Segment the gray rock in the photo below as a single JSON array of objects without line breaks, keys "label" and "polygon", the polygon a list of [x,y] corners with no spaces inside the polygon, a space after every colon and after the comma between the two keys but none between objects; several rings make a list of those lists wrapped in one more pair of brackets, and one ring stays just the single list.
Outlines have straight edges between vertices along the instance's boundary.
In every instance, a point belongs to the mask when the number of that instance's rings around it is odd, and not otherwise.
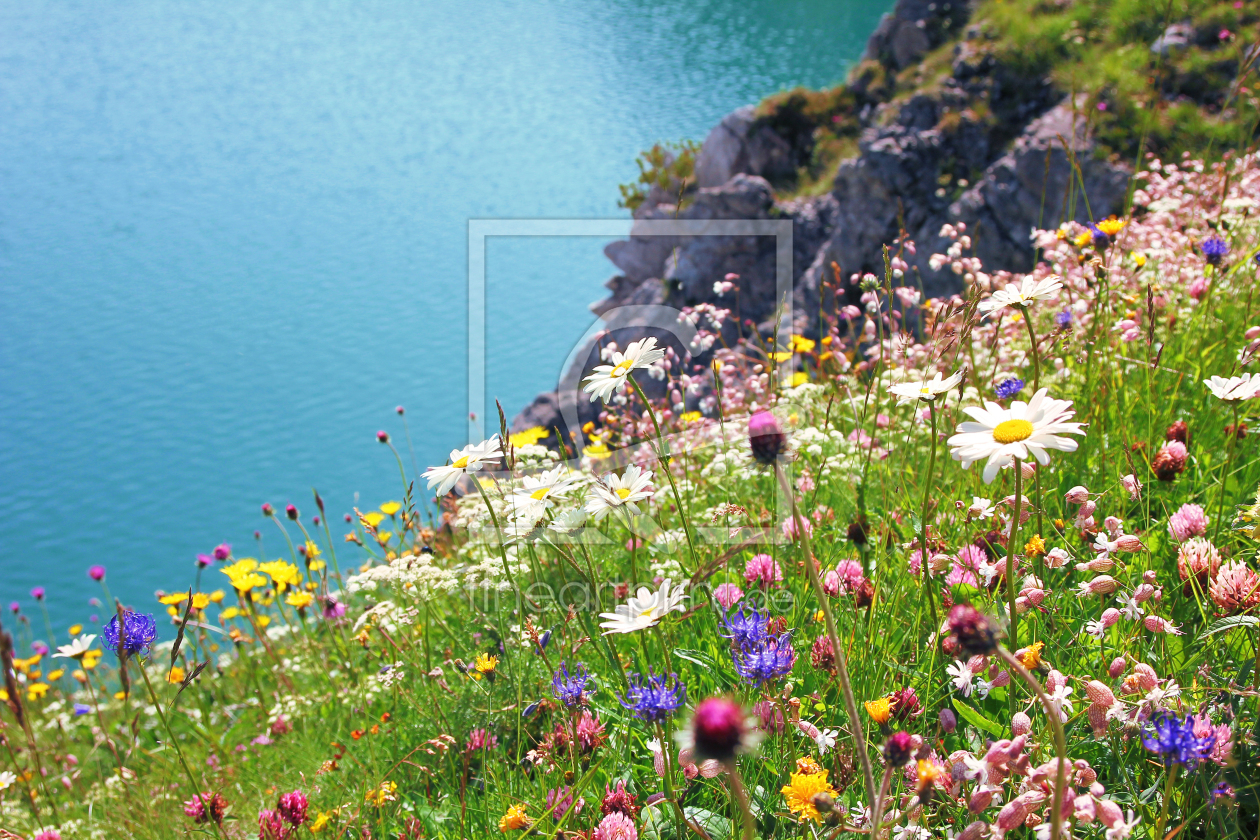
[{"label": "gray rock", "polygon": [[774,180],[792,177],[802,162],[803,151],[795,148],[784,138],[756,118],[754,105],[746,105],[728,115],[710,132],[697,156],[695,167],[696,180],[700,188],[720,187],[737,174],[750,174]]}]

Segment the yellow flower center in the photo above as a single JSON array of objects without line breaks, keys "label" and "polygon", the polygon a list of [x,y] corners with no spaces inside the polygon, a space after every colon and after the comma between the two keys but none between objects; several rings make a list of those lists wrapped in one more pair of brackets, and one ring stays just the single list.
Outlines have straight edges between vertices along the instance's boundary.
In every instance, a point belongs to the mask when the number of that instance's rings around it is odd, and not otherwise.
[{"label": "yellow flower center", "polygon": [[921,388],[920,393],[923,395],[931,395],[932,389],[926,386]]},{"label": "yellow flower center", "polygon": [[633,368],[634,362],[627,358],[613,368],[611,375],[613,377],[620,377],[624,376]]},{"label": "yellow flower center", "polygon": [[1032,436],[1034,429],[1033,425],[1026,420],[1018,419],[1011,419],[998,424],[992,432],[994,440],[1003,444],[1007,444],[1025,440]]},{"label": "yellow flower center", "polygon": [[534,500],[543,500],[548,494],[551,488],[547,487],[541,487],[530,494],[530,498]]},{"label": "yellow flower center", "polygon": [[469,456],[464,456],[459,459],[452,464],[452,467],[459,469],[463,469],[467,467],[469,460]]},{"label": "yellow flower center", "polygon": [[624,488],[617,488],[615,492],[621,500],[626,500],[631,493],[631,489],[622,487]]}]

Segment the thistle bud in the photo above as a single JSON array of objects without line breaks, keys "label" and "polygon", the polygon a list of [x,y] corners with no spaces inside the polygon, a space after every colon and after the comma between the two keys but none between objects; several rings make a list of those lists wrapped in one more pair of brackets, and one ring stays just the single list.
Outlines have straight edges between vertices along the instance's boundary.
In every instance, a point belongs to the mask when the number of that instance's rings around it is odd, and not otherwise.
[{"label": "thistle bud", "polygon": [[376,438],[380,444],[387,444],[390,440],[390,436],[385,430],[381,430],[376,433]]},{"label": "thistle bud", "polygon": [[956,731],[957,727],[957,719],[955,713],[951,710],[947,708],[941,708],[938,714],[941,726],[945,733],[950,734]]},{"label": "thistle bud", "polygon": [[897,731],[892,734],[884,745],[883,752],[888,764],[893,767],[903,767],[910,759],[913,752],[913,740],[909,733],[902,731]]},{"label": "thistle bud", "polygon": [[299,510],[291,503],[286,506],[285,512],[288,519],[296,522],[299,517]]},{"label": "thistle bud", "polygon": [[751,416],[748,423],[749,442],[754,458],[761,463],[769,465],[774,464],[785,448],[786,439],[777,418],[770,411],[759,411]]},{"label": "thistle bud", "polygon": [[958,604],[951,610],[948,620],[948,626],[951,634],[957,641],[962,651],[970,655],[986,655],[992,653],[997,647],[997,631],[990,619],[979,611],[967,604]]}]

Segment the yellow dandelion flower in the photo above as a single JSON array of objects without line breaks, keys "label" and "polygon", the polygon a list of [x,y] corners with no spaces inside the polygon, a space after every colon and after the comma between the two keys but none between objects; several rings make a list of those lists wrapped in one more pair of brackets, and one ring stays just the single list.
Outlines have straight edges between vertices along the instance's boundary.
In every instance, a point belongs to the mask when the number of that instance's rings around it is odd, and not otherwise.
[{"label": "yellow dandelion flower", "polygon": [[224,621],[233,619],[239,616],[242,612],[236,607],[232,606],[222,610],[219,615],[220,621]]},{"label": "yellow dandelion flower", "polygon": [[770,357],[776,362],[783,362],[788,360],[794,355],[790,352],[784,351],[775,351],[770,354]]},{"label": "yellow dandelion flower", "polygon": [[885,696],[872,701],[868,701],[864,703],[865,709],[872,720],[879,724],[883,724],[887,723],[891,715],[891,700]]},{"label": "yellow dandelion flower", "polygon": [[1147,258],[1145,254],[1141,252],[1133,252],[1132,257],[1134,264],[1139,268],[1144,267],[1147,261]]},{"label": "yellow dandelion flower", "polygon": [[1029,539],[1024,548],[1025,554],[1031,557],[1039,556],[1044,554],[1046,550],[1046,545],[1044,540],[1039,534],[1035,534]]},{"label": "yellow dandelion flower", "polygon": [[81,669],[77,669],[70,674],[75,680],[81,683],[86,683],[87,679],[86,672]]},{"label": "yellow dandelion flower", "polygon": [[1126,222],[1113,217],[1107,219],[1097,223],[1096,227],[1109,237],[1113,237],[1125,227]]},{"label": "yellow dandelion flower", "polygon": [[187,593],[181,593],[183,592],[167,595],[159,598],[160,603],[169,606],[177,605],[180,604],[188,598]]},{"label": "yellow dandelion flower", "polygon": [[102,656],[103,652],[99,650],[89,650],[84,655],[81,661],[82,666],[88,670],[94,669],[99,663]]},{"label": "yellow dandelion flower", "polygon": [[790,346],[793,351],[799,353],[808,353],[813,351],[816,345],[816,341],[797,335],[790,336]]},{"label": "yellow dandelion flower", "polygon": [[367,523],[371,528],[375,528],[381,524],[384,520],[386,518],[384,514],[376,511],[373,511],[366,514],[362,515],[361,519]]},{"label": "yellow dandelion flower", "polygon": [[182,667],[178,666],[173,666],[170,670],[167,676],[167,683],[177,684],[181,683],[185,679],[186,673]]},{"label": "yellow dandelion flower", "polygon": [[50,683],[55,682],[63,676],[65,672],[64,669],[56,669],[48,674],[47,678]]},{"label": "yellow dandelion flower", "polygon": [[192,600],[193,609],[197,611],[203,611],[211,602],[211,596],[204,593],[195,593]]},{"label": "yellow dandelion flower", "polygon": [[480,673],[491,673],[495,671],[499,660],[497,656],[482,654],[478,654],[475,661],[475,668]]},{"label": "yellow dandelion flower", "polygon": [[271,617],[264,615],[262,615],[257,617],[256,621],[260,627],[264,628],[271,623]]},{"label": "yellow dandelion flower", "polygon": [[680,417],[681,422],[685,424],[690,424],[698,422],[704,417],[700,411],[691,411],[683,413]]},{"label": "yellow dandelion flower", "polygon": [[248,572],[231,578],[231,584],[239,593],[245,593],[250,591],[255,588],[265,588],[268,580],[261,575],[254,572]]},{"label": "yellow dandelion flower", "polygon": [[790,779],[790,783],[781,789],[789,810],[802,822],[806,820],[821,821],[821,815],[816,806],[814,800],[819,794],[826,794],[834,798],[838,793],[827,780],[828,771],[824,770],[818,773],[792,773]]},{"label": "yellow dandelion flower", "polygon": [[385,503],[380,506],[379,510],[387,516],[393,516],[401,510],[401,504],[395,501],[391,501]]},{"label": "yellow dandelion flower", "polygon": [[1030,670],[1038,669],[1042,662],[1041,653],[1044,648],[1044,642],[1038,641],[1027,647],[1021,649],[1016,652],[1016,656],[1024,667]]},{"label": "yellow dandelion flower", "polygon": [[537,444],[541,440],[545,438],[550,434],[548,430],[540,426],[536,426],[520,432],[513,433],[509,435],[509,442],[514,447],[518,447]]},{"label": "yellow dandelion flower", "polygon": [[804,371],[795,371],[792,376],[789,383],[789,387],[794,388],[809,382],[810,380],[808,373]]},{"label": "yellow dandelion flower", "polygon": [[309,592],[294,592],[286,597],[286,603],[296,608],[303,609],[309,606],[314,602],[314,596]]},{"label": "yellow dandelion flower", "polygon": [[257,569],[259,564],[255,558],[242,558],[231,564],[220,569],[220,572],[231,578],[235,576],[240,576],[253,571]]},{"label": "yellow dandelion flower", "polygon": [[225,591],[220,589],[210,593],[209,598],[212,603],[221,603],[225,598]]},{"label": "yellow dandelion flower", "polygon": [[326,563],[321,560],[315,560],[307,564],[309,569],[312,571],[320,571],[326,567]]},{"label": "yellow dandelion flower", "polygon": [[601,459],[609,456],[611,452],[603,441],[599,441],[587,447],[583,451],[584,456],[594,459]]},{"label": "yellow dandelion flower", "polygon": [[505,814],[500,818],[499,823],[500,831],[505,833],[512,830],[526,829],[531,825],[532,821],[528,816],[524,805],[517,804],[510,806]]},{"label": "yellow dandelion flower", "polygon": [[77,636],[81,633],[83,628],[81,624],[75,624],[70,627],[68,631],[70,636]]},{"label": "yellow dandelion flower", "polygon": [[314,541],[307,540],[305,544],[305,548],[308,566],[314,561],[318,559],[321,555],[321,551],[318,545],[313,542]]},{"label": "yellow dandelion flower", "polygon": [[37,700],[42,698],[48,691],[50,686],[41,682],[36,682],[27,687],[28,700]]},{"label": "yellow dandelion flower", "polygon": [[1086,230],[1086,231],[1078,235],[1073,241],[1077,247],[1083,248],[1091,244],[1093,240],[1092,232]]}]

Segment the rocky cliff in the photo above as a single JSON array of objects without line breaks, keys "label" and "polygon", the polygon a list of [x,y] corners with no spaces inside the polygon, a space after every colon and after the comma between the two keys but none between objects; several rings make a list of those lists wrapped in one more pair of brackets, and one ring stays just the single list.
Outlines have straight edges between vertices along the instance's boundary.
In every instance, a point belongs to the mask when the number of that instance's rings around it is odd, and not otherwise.
[{"label": "rocky cliff", "polygon": [[[847,84],[826,94],[821,104],[806,93],[736,110],[711,131],[694,161],[694,179],[673,191],[654,188],[634,211],[635,220],[790,219],[793,225],[794,331],[807,336],[817,334],[820,305],[842,305],[858,294],[848,278],[868,272],[884,277],[883,248],[903,234],[918,243],[902,282],[920,284],[928,297],[960,290],[962,280],[947,268],[933,269],[927,258],[948,246],[938,234],[945,222],[966,221],[976,255],[988,266],[1017,271],[1031,269],[1034,257],[1029,231],[1069,220],[1091,222],[1123,210],[1131,170],[1110,147],[1101,147],[1094,129],[1108,106],[1103,94],[1071,96],[1044,68],[1045,60],[994,44],[994,28],[975,22],[976,9],[966,3],[900,0],[878,26]],[[650,237],[634,230],[628,240],[611,243],[605,253],[620,272],[608,281],[609,297],[591,306],[604,319],[627,305],[646,304],[731,306],[732,294],[718,295],[714,282],[737,274],[739,317],[727,330],[771,332],[775,305],[774,238],[743,236]],[[538,426],[570,433],[560,410],[563,397],[580,423],[597,419],[597,408],[575,397],[581,376],[598,360],[596,346],[584,347],[556,391],[540,395],[512,424],[515,430]],[[822,195],[784,197],[817,159],[827,137],[850,143]],[[1140,50],[1162,63],[1169,50],[1185,48],[1186,23],[1177,23]],[[608,321],[609,332],[621,346],[655,330]],[[839,288],[838,296],[825,294],[824,282]]]}]

